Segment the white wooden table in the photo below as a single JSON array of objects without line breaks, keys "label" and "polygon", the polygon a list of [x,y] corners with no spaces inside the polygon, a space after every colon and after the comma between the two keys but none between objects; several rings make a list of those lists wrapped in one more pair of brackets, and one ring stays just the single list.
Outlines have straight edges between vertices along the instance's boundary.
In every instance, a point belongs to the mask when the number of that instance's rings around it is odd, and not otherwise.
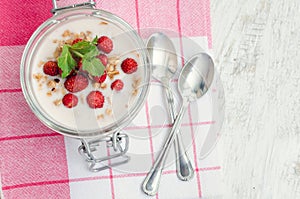
[{"label": "white wooden table", "polygon": [[300,92],[299,86],[300,82],[300,25],[300,0],[211,0],[212,29],[213,33],[213,45],[216,65],[221,75],[226,95],[226,113],[222,136],[217,148],[222,154],[221,164],[224,172],[223,180],[225,185],[225,198],[247,199],[251,198],[274,199],[293,199],[300,198]]},{"label": "white wooden table", "polygon": [[222,136],[217,148],[222,152],[223,177],[225,186],[225,198],[247,199],[251,198],[274,199],[293,199],[300,198],[300,82],[300,0],[211,0],[211,5],[213,40],[213,45],[216,64],[223,82],[226,98],[226,110]]}]

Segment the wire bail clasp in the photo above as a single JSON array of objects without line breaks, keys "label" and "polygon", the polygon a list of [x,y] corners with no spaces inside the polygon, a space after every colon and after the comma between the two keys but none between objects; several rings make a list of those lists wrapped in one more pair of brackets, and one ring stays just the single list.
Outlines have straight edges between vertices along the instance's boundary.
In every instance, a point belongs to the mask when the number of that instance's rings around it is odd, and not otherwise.
[{"label": "wire bail clasp", "polygon": [[87,2],[82,3],[78,4],[74,4],[69,6],[62,7],[58,7],[57,5],[57,1],[56,0],[52,0],[53,5],[53,9],[51,10],[52,14],[58,13],[57,12],[62,10],[74,8],[79,7],[89,7],[94,8],[96,4],[94,0],[90,0]]},{"label": "wire bail clasp", "polygon": [[[79,146],[78,151],[85,159],[88,163],[89,170],[93,172],[98,172],[107,169],[111,167],[120,165],[126,163],[130,160],[129,156],[125,155],[128,150],[129,146],[129,138],[127,134],[119,132],[115,132],[112,136],[106,136],[106,137],[88,141],[85,139],[80,139],[82,144]],[[96,158],[97,147],[99,147],[101,142],[105,142],[106,144],[107,152],[107,156],[97,157]],[[110,148],[113,148],[114,153],[110,154]],[[104,164],[105,161],[107,161],[107,164]],[[117,161],[111,161],[113,160],[119,160]]]}]

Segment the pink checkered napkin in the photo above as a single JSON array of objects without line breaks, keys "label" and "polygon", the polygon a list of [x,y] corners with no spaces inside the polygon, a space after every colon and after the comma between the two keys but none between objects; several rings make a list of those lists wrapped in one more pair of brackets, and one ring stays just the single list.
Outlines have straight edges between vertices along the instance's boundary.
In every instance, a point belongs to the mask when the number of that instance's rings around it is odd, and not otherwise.
[{"label": "pink checkered napkin", "polygon": [[[21,2],[16,0],[2,0],[0,4],[1,32],[0,49],[0,154],[0,167],[3,195],[5,199],[27,199],[82,198],[121,199],[128,198],[132,199],[149,198],[176,199],[210,197],[216,197],[222,194],[220,182],[220,168],[215,151],[203,160],[199,159],[200,148],[209,128],[217,122],[212,119],[210,111],[210,96],[217,91],[213,91],[191,106],[185,116],[182,126],[182,130],[185,134],[184,142],[196,171],[194,178],[188,182],[179,181],[176,177],[173,148],[170,152],[170,156],[163,174],[159,193],[153,197],[145,196],[141,191],[140,186],[147,172],[161,148],[163,141],[170,129],[160,85],[154,81],[150,93],[150,97],[136,119],[125,130],[130,137],[130,146],[128,154],[131,158],[130,163],[115,168],[96,173],[89,172],[83,159],[77,152],[78,140],[66,138],[44,126],[34,115],[25,101],[21,89],[19,79],[19,67],[22,53],[25,45],[32,33],[40,24],[51,16],[52,1],[25,0]],[[192,39],[204,48],[211,49],[211,40],[209,0],[179,0],[175,1],[141,0],[130,1],[126,0],[99,0],[96,7],[113,12],[127,21],[134,27],[140,30],[151,27],[167,29]],[[185,39],[181,38],[176,48],[187,58],[189,53],[185,46]],[[73,0],[61,1],[65,5],[75,3]],[[177,102],[180,103],[180,98],[176,96]],[[176,79],[172,85],[176,87]]]}]

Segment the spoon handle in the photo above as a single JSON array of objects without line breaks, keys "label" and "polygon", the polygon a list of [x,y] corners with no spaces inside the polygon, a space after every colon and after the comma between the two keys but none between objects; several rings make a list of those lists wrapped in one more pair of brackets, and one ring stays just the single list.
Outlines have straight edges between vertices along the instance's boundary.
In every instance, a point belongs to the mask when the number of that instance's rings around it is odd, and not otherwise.
[{"label": "spoon handle", "polygon": [[179,128],[181,125],[181,121],[185,112],[187,107],[187,103],[185,101],[182,106],[175,120],[171,131],[159,155],[151,169],[147,175],[142,185],[142,190],[147,194],[152,196],[156,194],[158,190],[159,185],[162,172],[168,153],[177,133]]},{"label": "spoon handle", "polygon": [[[190,180],[194,175],[194,171],[191,163],[185,151],[184,146],[182,141],[181,132],[179,131],[174,142],[175,149],[176,163],[176,167],[177,175],[180,180],[185,181]],[[169,86],[165,88],[165,92],[167,100],[168,107],[170,114],[171,119],[173,124],[175,117],[175,108],[173,95],[171,91]]]}]

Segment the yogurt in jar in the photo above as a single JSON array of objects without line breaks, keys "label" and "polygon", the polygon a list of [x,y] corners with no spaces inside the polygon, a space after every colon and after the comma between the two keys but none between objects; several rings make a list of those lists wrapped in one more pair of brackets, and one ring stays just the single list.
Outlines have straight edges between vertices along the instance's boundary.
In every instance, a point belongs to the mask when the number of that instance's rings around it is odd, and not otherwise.
[{"label": "yogurt in jar", "polygon": [[[95,17],[88,16],[82,17],[75,17],[60,25],[56,25],[55,31],[48,30],[43,38],[34,50],[33,56],[31,60],[31,68],[30,72],[31,80],[30,85],[34,96],[38,105],[48,116],[55,123],[64,127],[82,132],[93,130],[105,127],[114,123],[124,117],[129,117],[128,112],[137,102],[140,91],[141,84],[144,80],[144,72],[145,68],[143,60],[138,51],[145,49],[137,49],[136,43],[129,34],[125,32],[119,27],[109,22],[101,20]],[[111,78],[107,77],[103,85],[96,85],[90,80],[87,88],[74,94],[78,97],[79,101],[76,107],[70,108],[66,108],[60,101],[66,93],[70,93],[64,87],[65,78],[63,79],[59,76],[46,76],[43,72],[43,62],[50,60],[56,61],[52,54],[56,51],[58,45],[57,41],[66,40],[66,31],[73,33],[83,34],[88,35],[92,40],[96,35],[99,37],[105,35],[112,39],[114,46],[113,50],[107,55],[110,62],[115,62],[116,69],[119,73]],[[103,108],[92,109],[87,105],[86,98],[89,92],[99,90],[105,96],[105,100]],[[132,58],[138,63],[138,67],[137,71],[131,74],[125,74],[120,67],[122,61],[127,58]],[[120,79],[124,82],[124,86],[122,90],[118,92],[114,91],[110,88],[111,83],[116,79]]]}]

